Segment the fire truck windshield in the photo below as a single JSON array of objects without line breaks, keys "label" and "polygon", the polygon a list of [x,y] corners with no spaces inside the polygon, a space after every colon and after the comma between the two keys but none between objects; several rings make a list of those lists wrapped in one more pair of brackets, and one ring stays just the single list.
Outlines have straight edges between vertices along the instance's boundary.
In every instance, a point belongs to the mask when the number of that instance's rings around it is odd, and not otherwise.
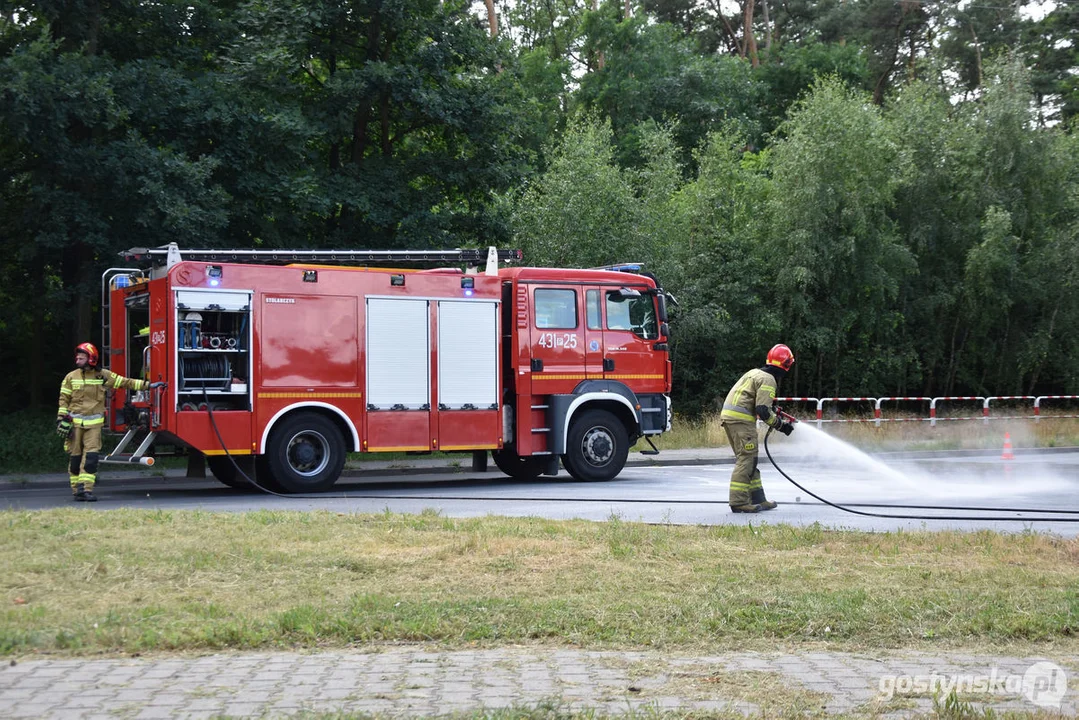
[{"label": "fire truck windshield", "polygon": [[659,335],[653,296],[649,295],[627,298],[621,293],[617,291],[608,291],[607,296],[607,328],[611,330],[630,330],[640,337],[648,340],[657,339]]}]

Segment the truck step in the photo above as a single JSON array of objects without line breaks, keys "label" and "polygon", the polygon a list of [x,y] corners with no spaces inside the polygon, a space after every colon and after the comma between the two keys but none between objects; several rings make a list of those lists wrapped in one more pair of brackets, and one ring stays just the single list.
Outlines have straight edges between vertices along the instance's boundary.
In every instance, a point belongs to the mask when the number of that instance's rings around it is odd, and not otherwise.
[{"label": "truck step", "polygon": [[109,455],[99,461],[104,463],[127,464],[140,464],[146,466],[154,466],[154,458],[147,456],[138,456],[128,453]]}]

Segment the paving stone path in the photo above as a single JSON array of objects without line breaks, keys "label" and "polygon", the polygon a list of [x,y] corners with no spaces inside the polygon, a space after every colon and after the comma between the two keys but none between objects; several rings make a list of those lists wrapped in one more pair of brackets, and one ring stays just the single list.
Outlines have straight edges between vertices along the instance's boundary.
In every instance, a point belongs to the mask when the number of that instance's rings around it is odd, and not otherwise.
[{"label": "paving stone path", "polygon": [[934,691],[960,682],[960,700],[1004,710],[1048,711],[1075,717],[1079,703],[1079,657],[1029,658],[913,653],[731,653],[703,656],[649,652],[600,652],[528,647],[448,651],[393,647],[351,652],[228,654],[191,657],[5,661],[0,670],[0,718],[156,718],[283,717],[304,713],[337,712],[368,713],[382,717],[425,717],[497,708],[546,706],[564,711],[589,709],[601,715],[623,715],[638,711],[691,710],[770,716],[782,713],[856,716],[879,714],[898,717],[932,710]]}]

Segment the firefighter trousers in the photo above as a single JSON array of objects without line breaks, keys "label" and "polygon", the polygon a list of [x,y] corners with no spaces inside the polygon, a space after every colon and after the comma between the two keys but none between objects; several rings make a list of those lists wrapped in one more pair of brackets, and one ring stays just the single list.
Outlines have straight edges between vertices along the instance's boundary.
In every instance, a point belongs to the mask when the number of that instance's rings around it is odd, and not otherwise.
[{"label": "firefighter trousers", "polygon": [[758,463],[758,435],[755,423],[726,421],[722,424],[735,457],[735,465],[731,476],[729,494],[729,504],[734,507],[764,502],[765,498]]},{"label": "firefighter trousers", "polygon": [[78,485],[83,485],[83,490],[91,490],[95,484],[100,451],[102,443],[102,423],[91,426],[76,425],[73,429],[71,436],[65,443],[65,449],[69,455],[69,475],[72,491],[76,493]]}]

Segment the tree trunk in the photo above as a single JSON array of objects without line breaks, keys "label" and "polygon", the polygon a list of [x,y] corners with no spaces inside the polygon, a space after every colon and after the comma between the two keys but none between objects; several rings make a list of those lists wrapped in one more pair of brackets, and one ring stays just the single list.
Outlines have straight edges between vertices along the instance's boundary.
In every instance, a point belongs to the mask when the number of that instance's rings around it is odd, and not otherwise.
[{"label": "tree trunk", "polygon": [[[596,53],[595,60],[595,66],[597,70],[602,71],[605,66],[605,53],[601,50]],[[592,12],[598,12],[598,0],[592,0],[591,5]]]},{"label": "tree trunk", "polygon": [[757,51],[757,47],[753,31],[753,23],[755,7],[755,0],[745,0],[743,24],[743,34],[744,40],[742,56],[748,55],[754,68],[759,66],[759,61]]},{"label": "tree trunk", "polygon": [[717,6],[717,14],[722,21],[727,35],[729,48],[733,54],[737,54],[743,57],[745,56],[742,44],[725,14],[722,12],[722,8]]},{"label": "tree trunk", "polygon": [[[1010,329],[1010,324],[1011,316],[1006,314],[1004,332],[997,354],[997,368],[991,381],[985,384],[990,388],[1004,387],[1005,371],[1004,366],[1005,366]],[[1013,386],[1012,394],[1021,394],[1021,383],[1017,386]]]},{"label": "tree trunk", "polygon": [[[92,255],[88,253],[85,261],[80,269],[79,276],[75,320],[75,336],[90,339],[95,337],[94,329],[96,325],[94,315],[94,306],[96,298]],[[93,341],[100,346],[102,341],[100,337]]]},{"label": "tree trunk", "polygon": [[957,360],[957,340],[959,331],[960,319],[960,315],[957,313],[952,332],[950,342],[949,355],[946,370],[944,390],[945,394],[951,394],[951,391],[954,379]]},{"label": "tree trunk", "polygon": [[66,345],[72,348],[79,343],[91,341],[90,305],[87,296],[87,287],[84,282],[93,259],[89,248],[78,239],[69,239],[68,245],[61,250],[60,269],[62,287],[70,293],[69,302],[70,314],[68,318]]},{"label": "tree trunk", "polygon": [[31,317],[32,323],[30,345],[27,359],[30,363],[29,370],[29,405],[31,410],[36,410],[42,407],[45,398],[43,369],[46,365],[45,350],[46,317],[45,308],[45,294],[42,279],[46,277],[44,261],[39,252],[32,264],[32,276],[35,284],[41,292],[34,298],[31,311]]},{"label": "tree trunk", "polygon": [[909,48],[908,71],[910,75],[910,80],[914,80],[917,79],[916,35],[912,32],[909,39]]},{"label": "tree trunk", "polygon": [[496,38],[498,35],[498,25],[497,16],[494,4],[494,0],[485,0],[488,18],[489,32],[491,38]]},{"label": "tree trunk", "polygon": [[817,379],[817,390],[816,394],[818,398],[824,396],[823,387],[824,389],[823,370],[823,354],[818,352],[817,357],[816,368],[815,368]]},{"label": "tree trunk", "polygon": [[380,139],[381,152],[383,156],[389,158],[392,154],[391,130],[390,115],[390,93],[387,91],[382,94],[379,103]]},{"label": "tree trunk", "polygon": [[903,23],[902,14],[895,28],[895,43],[892,49],[891,57],[878,78],[874,88],[873,99],[874,104],[879,106],[883,104],[883,97],[899,54],[901,42],[901,35]]},{"label": "tree trunk", "polygon": [[[1041,359],[1033,369],[1029,385],[1028,394],[1035,394],[1037,384],[1041,371],[1044,367],[1046,357],[1048,352],[1042,354]],[[1051,345],[1055,324],[1055,320],[1059,312],[1061,301],[1061,295],[1058,294],[1056,303],[1053,310],[1050,320],[1046,338],[1047,343],[1047,347]]]},{"label": "tree trunk", "polygon": [[[342,144],[336,138],[329,145],[328,166],[331,176],[337,173],[341,166]],[[326,232],[328,236],[332,234],[338,229],[342,216],[346,214],[345,208],[338,208],[330,211],[326,219]],[[332,51],[336,44],[336,30],[331,30],[329,37],[331,52],[327,60],[328,73],[331,79],[335,75],[337,67],[336,53]],[[311,72],[311,76],[317,81],[315,74]]]},{"label": "tree trunk", "polygon": [[975,50],[977,81],[977,86],[981,88],[983,79],[982,72],[982,60],[980,43],[972,24],[970,28],[973,42],[973,46]]},{"label": "tree trunk", "polygon": [[765,44],[766,53],[770,52],[772,45],[772,32],[769,9],[768,0],[762,0],[762,5],[763,19],[765,26]]},{"label": "tree trunk", "polygon": [[[332,174],[339,169],[341,160],[340,153],[340,143],[335,140],[330,146],[329,155],[329,169]],[[335,75],[337,66],[336,53],[331,53],[327,61],[328,73],[331,79]],[[336,32],[330,32],[330,44],[332,48],[335,45],[336,39]]]},{"label": "tree trunk", "polygon": [[60,48],[64,53],[83,51],[85,55],[94,56],[98,53],[102,10],[100,0],[88,0],[83,3],[67,3],[59,4],[64,8],[50,24],[49,31],[52,39],[61,43]]},{"label": "tree trunk", "polygon": [[369,110],[365,99],[361,99],[362,105],[354,114],[352,134],[352,151],[350,160],[353,165],[362,165],[366,149],[366,131],[369,118]]}]

